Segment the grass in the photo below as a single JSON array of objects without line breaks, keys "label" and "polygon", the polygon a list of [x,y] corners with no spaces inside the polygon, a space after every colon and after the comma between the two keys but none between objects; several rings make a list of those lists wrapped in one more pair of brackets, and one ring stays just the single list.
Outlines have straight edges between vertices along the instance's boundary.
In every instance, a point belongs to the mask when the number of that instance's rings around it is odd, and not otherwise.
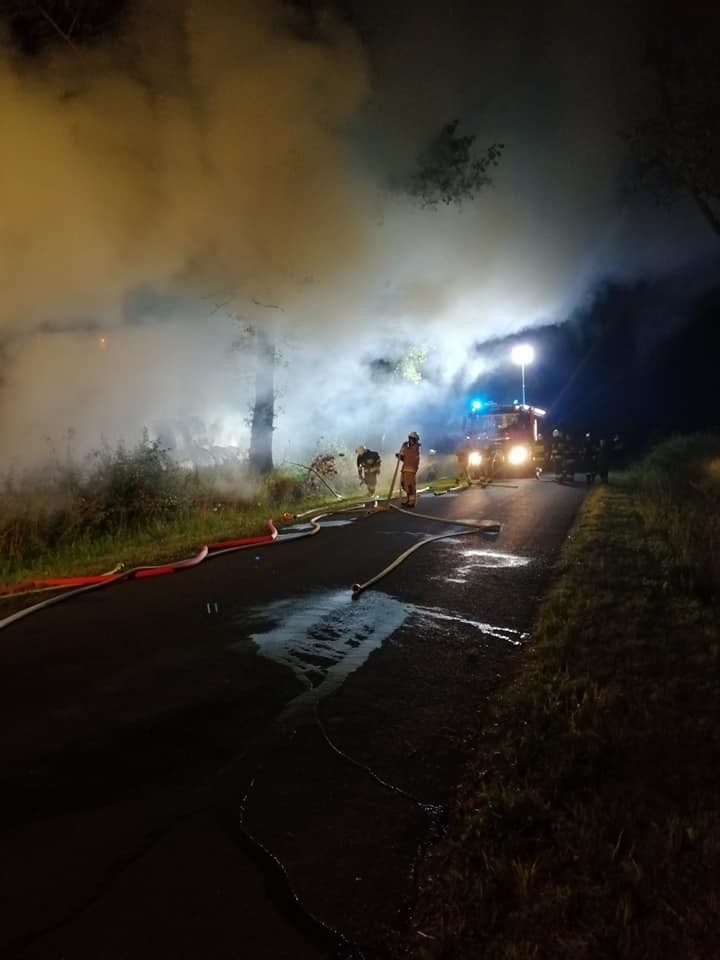
[{"label": "grass", "polygon": [[540,612],[534,642],[508,686],[496,697],[473,767],[460,791],[450,831],[428,864],[415,917],[414,957],[418,960],[486,958],[512,960],[675,957],[692,960],[717,956],[720,933],[720,736],[718,697],[720,674],[718,519],[720,515],[720,437],[678,438],[658,448],[639,467],[613,485],[596,489],[589,497],[560,562],[555,583]]},{"label": "grass", "polygon": [[[183,470],[156,444],[145,439],[133,449],[102,450],[81,468],[75,464],[55,465],[52,471],[25,484],[6,477],[0,512],[0,585],[54,576],[102,573],[120,563],[129,566],[169,561],[193,555],[205,543],[268,533],[267,521],[318,507],[335,505],[339,502],[317,477],[302,470],[279,470],[267,477],[254,476],[246,467],[200,471]],[[329,483],[339,485],[350,499],[358,491],[354,472],[349,476],[328,474]]]},{"label": "grass", "polygon": [[[6,476],[0,510],[0,587],[44,578],[104,573],[123,563],[124,567],[173,561],[194,555],[202,544],[268,533],[268,518],[280,526],[283,517],[315,508],[334,508],[340,504],[330,488],[343,493],[343,506],[368,495],[357,483],[354,453],[342,452],[337,456],[319,453],[312,462],[317,471],[309,474],[306,468],[277,470],[267,477],[257,477],[242,465],[189,471],[180,468],[158,444],[145,438],[133,448],[103,448],[82,464],[53,461],[39,477],[25,483]],[[438,458],[426,465],[425,474],[436,478],[448,464]],[[387,468],[377,493],[385,497],[390,478]],[[13,601],[0,597],[0,617]],[[399,495],[399,476],[393,492]],[[436,481],[442,488],[449,481]]]}]

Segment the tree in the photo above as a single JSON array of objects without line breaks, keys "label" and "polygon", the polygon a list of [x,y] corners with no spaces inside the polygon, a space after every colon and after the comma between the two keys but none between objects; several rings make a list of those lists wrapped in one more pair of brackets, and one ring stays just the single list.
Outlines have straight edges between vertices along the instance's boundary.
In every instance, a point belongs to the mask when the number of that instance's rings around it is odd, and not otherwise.
[{"label": "tree", "polygon": [[474,198],[483,189],[493,183],[489,173],[490,169],[498,165],[504,145],[497,143],[491,145],[482,156],[473,156],[474,136],[456,136],[459,120],[454,120],[444,126],[418,158],[416,168],[401,188],[425,207],[435,207],[438,203],[459,205]]},{"label": "tree", "polygon": [[720,28],[720,10],[711,4],[705,9],[677,5],[673,0],[667,0],[653,8],[648,31],[646,63],[656,81],[656,105],[649,115],[638,122],[629,135],[635,150],[638,180],[652,188],[657,196],[666,200],[681,192],[686,192],[694,201],[713,231],[720,237],[720,58],[717,54],[717,39]]},{"label": "tree", "polygon": [[255,390],[251,418],[251,432],[249,454],[249,462],[260,474],[264,475],[272,471],[274,465],[273,460],[272,440],[275,420],[275,373],[278,360],[278,353],[273,335],[266,329],[253,328],[255,363]]},{"label": "tree", "polygon": [[[240,335],[233,345],[236,350],[245,349],[252,355],[254,368],[254,393],[249,420],[250,430],[249,463],[259,473],[266,476],[274,467],[272,442],[275,425],[275,415],[277,394],[275,379],[276,372],[282,358],[277,345],[277,335],[274,325],[267,323],[262,325],[247,323],[244,315],[238,314],[232,318],[241,325]],[[284,311],[280,305],[260,302],[253,297],[252,302],[254,306],[266,309]]]},{"label": "tree", "polygon": [[423,379],[423,368],[427,358],[427,350],[424,346],[415,344],[410,346],[405,354],[394,363],[393,369],[395,374],[400,380],[415,384],[421,383]]}]

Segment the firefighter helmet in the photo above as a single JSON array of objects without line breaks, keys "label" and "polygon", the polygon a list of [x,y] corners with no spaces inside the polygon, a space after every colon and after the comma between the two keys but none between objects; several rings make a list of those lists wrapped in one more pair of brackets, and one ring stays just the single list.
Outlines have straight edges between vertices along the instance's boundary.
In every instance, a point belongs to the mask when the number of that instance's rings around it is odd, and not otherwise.
[{"label": "firefighter helmet", "polygon": [[420,439],[418,434],[416,431],[412,431],[408,434],[408,438],[417,441]]},{"label": "firefighter helmet", "polygon": [[366,452],[366,447],[362,445],[358,445],[355,450],[355,451],[357,455],[361,455]]}]

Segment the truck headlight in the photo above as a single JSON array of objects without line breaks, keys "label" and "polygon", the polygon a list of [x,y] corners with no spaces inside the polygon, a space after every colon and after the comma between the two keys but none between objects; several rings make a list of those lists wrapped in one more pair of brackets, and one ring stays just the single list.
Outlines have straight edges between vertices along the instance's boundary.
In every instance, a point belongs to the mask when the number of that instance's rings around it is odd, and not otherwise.
[{"label": "truck headlight", "polygon": [[468,457],[468,464],[471,466],[477,466],[481,465],[482,459],[481,453],[477,451],[472,451]]},{"label": "truck headlight", "polygon": [[510,464],[515,466],[523,464],[529,459],[529,452],[527,447],[523,445],[516,445],[511,448],[508,455],[508,460]]}]

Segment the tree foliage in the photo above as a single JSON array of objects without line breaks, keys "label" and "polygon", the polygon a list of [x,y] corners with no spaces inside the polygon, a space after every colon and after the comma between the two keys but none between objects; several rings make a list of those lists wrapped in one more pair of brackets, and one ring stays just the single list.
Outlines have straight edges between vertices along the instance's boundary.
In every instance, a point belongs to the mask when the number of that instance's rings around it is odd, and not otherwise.
[{"label": "tree foliage", "polygon": [[720,58],[717,52],[717,40],[720,29],[720,9],[709,7],[704,10],[680,10],[675,0],[668,0],[655,8],[648,33],[647,64],[656,81],[656,104],[646,117],[639,121],[630,135],[636,154],[638,177],[662,199],[668,199],[683,191],[690,195],[715,233],[720,234]]},{"label": "tree foliage", "polygon": [[423,368],[427,358],[427,351],[425,347],[420,345],[411,345],[403,356],[394,363],[393,370],[396,376],[401,380],[415,384],[419,384],[423,379]]},{"label": "tree foliage", "polygon": [[494,142],[484,153],[478,156],[473,151],[476,137],[471,135],[461,136],[457,135],[458,120],[453,120],[442,128],[418,158],[417,165],[404,187],[405,191],[423,207],[435,207],[441,203],[447,205],[459,205],[474,198],[481,190],[492,184],[490,170],[498,164],[505,145]]}]

